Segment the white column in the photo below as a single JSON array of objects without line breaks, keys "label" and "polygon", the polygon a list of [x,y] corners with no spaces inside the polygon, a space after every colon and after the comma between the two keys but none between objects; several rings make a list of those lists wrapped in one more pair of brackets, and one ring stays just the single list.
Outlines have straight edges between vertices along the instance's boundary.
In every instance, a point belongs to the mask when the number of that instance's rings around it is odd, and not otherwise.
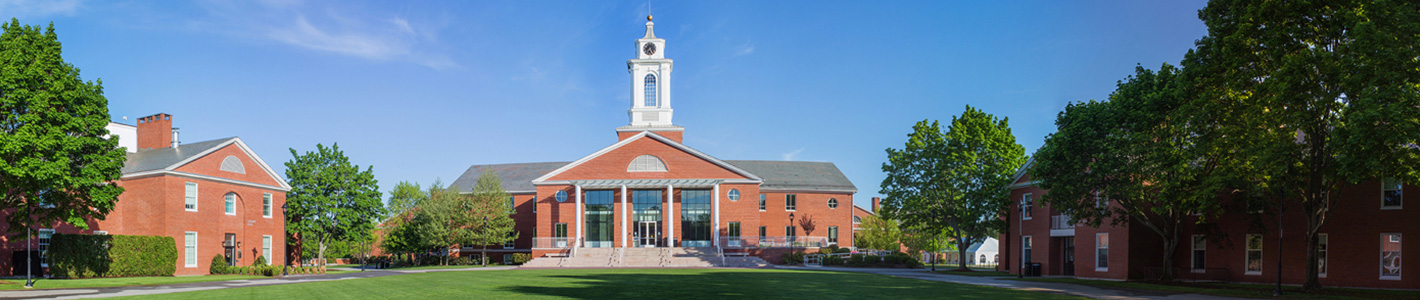
[{"label": "white column", "polygon": [[718,247],[718,245],[720,234],[718,230],[720,223],[720,212],[719,208],[720,200],[720,184],[714,185],[712,194],[713,210],[712,237],[712,245]]},{"label": "white column", "polygon": [[668,184],[666,191],[667,195],[666,200],[667,206],[666,204],[667,211],[666,218],[664,219],[668,227],[666,236],[667,238],[668,247],[674,247],[674,236],[675,238],[674,229],[675,219],[673,199],[673,187]]},{"label": "white column", "polygon": [[629,215],[627,187],[623,184],[621,187],[621,201],[622,203],[621,208],[622,224],[620,232],[621,240],[621,247],[627,247],[628,237],[627,233],[630,229],[628,223]]},{"label": "white column", "polygon": [[583,239],[583,229],[584,225],[583,216],[584,216],[583,209],[583,195],[580,185],[574,186],[575,202],[576,238],[578,239],[574,243],[574,247],[581,247]]}]

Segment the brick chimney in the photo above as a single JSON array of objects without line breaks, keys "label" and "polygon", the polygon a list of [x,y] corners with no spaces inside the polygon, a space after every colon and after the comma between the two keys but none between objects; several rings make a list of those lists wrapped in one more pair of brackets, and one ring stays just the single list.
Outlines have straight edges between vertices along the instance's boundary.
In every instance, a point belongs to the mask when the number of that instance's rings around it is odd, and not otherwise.
[{"label": "brick chimney", "polygon": [[878,213],[880,207],[881,199],[880,197],[873,197],[871,198],[872,202],[871,204],[872,206],[872,212],[876,214],[877,213]]},{"label": "brick chimney", "polygon": [[160,113],[149,116],[142,117],[137,120],[137,149],[142,150],[159,149],[173,147],[176,141],[176,132],[172,126],[172,116],[164,113]]}]

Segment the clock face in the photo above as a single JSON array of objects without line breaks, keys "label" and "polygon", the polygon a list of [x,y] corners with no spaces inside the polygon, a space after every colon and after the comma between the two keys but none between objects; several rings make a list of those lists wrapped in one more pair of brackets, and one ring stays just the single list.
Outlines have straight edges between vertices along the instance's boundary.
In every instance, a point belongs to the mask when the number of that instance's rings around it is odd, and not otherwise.
[{"label": "clock face", "polygon": [[653,55],[656,51],[656,47],[654,43],[646,43],[643,48],[643,52],[647,55]]}]

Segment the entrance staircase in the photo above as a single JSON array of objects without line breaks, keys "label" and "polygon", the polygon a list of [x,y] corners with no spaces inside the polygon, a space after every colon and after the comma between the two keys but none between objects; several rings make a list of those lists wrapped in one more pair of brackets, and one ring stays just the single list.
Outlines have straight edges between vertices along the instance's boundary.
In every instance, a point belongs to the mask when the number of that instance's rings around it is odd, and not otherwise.
[{"label": "entrance staircase", "polygon": [[752,256],[721,257],[714,247],[704,247],[688,248],[676,247],[674,248],[582,248],[577,250],[575,256],[563,257],[541,257],[530,260],[522,267],[539,268],[682,268],[705,267],[766,267],[771,265],[760,258]]}]

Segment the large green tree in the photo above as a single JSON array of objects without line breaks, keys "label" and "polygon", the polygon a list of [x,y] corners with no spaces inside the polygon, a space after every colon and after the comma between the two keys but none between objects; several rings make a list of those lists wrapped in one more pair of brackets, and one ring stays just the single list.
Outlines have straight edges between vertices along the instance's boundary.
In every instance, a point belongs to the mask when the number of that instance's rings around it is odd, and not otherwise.
[{"label": "large green tree", "polygon": [[1279,1],[1220,0],[1212,2],[1198,13],[1208,28],[1208,35],[1197,41],[1197,49],[1186,58],[1185,67],[1203,75],[1200,86],[1206,88],[1207,112],[1217,116],[1215,126],[1229,130],[1219,147],[1240,154],[1250,166],[1244,174],[1261,190],[1280,191],[1288,203],[1297,203],[1306,222],[1303,234],[1307,256],[1305,289],[1319,289],[1317,238],[1332,206],[1343,197],[1342,186],[1391,176],[1412,183],[1420,181],[1420,119],[1420,14],[1420,2],[1395,0]]},{"label": "large green tree", "polygon": [[900,249],[900,242],[902,235],[901,230],[897,221],[883,218],[878,216],[871,215],[861,218],[861,224],[860,229],[856,234],[854,244],[857,248],[896,251]]},{"label": "large green tree", "polygon": [[[1025,162],[1024,148],[1016,142],[1006,118],[998,118],[968,105],[964,112],[944,128],[926,120],[918,122],[903,149],[887,149],[888,161],[882,167],[887,176],[882,185],[884,213],[887,217],[901,221],[904,227],[917,228],[924,232],[940,232],[949,234],[963,258],[969,245],[982,241],[1006,225],[1000,216],[1010,203],[1008,190],[1002,188],[1010,183],[1011,177]],[[970,270],[963,260],[958,267],[964,270]]]},{"label": "large green tree", "polygon": [[302,243],[315,241],[318,245],[317,254],[318,261],[324,261],[328,245],[333,241],[358,241],[369,236],[380,219],[385,217],[381,195],[371,166],[362,171],[357,165],[352,164],[335,143],[329,148],[317,143],[316,151],[300,154],[294,149],[290,149],[293,159],[285,163],[287,176],[293,189],[288,193],[286,205],[287,231],[299,233]]},{"label": "large green tree", "polygon": [[515,208],[512,204],[510,195],[503,189],[500,178],[490,170],[486,170],[480,176],[471,192],[472,208],[467,214],[469,218],[468,222],[480,222],[476,224],[470,224],[474,228],[466,240],[469,245],[478,245],[482,246],[481,263],[486,266],[487,262],[487,248],[491,245],[499,246],[517,239],[518,235],[514,230],[515,221],[510,217]]},{"label": "large green tree", "polygon": [[47,225],[63,222],[79,228],[88,228],[87,219],[103,219],[114,208],[117,196],[123,192],[123,188],[109,183],[120,178],[122,166],[126,158],[125,151],[117,148],[117,138],[106,138],[109,116],[101,82],[83,82],[77,68],[61,59],[61,46],[52,24],[42,31],[38,26],[21,26],[16,18],[4,24],[0,36],[0,208],[6,210],[7,235],[28,238],[27,232],[36,224]]},{"label": "large green tree", "polygon": [[1162,238],[1162,280],[1173,279],[1173,260],[1182,227],[1196,214],[1201,222],[1221,213],[1218,194],[1228,182],[1226,177],[1219,176],[1220,157],[1206,142],[1213,132],[1205,127],[1193,126],[1195,114],[1190,105],[1198,96],[1190,87],[1192,82],[1175,67],[1165,63],[1158,72],[1136,67],[1136,74],[1120,82],[1107,102],[1070,103],[1057,119],[1058,130],[1047,137],[1044,147],[1038,151],[1030,174],[1049,192],[1042,201],[1076,221],[1097,227],[1106,221],[1115,226],[1139,224]]}]

